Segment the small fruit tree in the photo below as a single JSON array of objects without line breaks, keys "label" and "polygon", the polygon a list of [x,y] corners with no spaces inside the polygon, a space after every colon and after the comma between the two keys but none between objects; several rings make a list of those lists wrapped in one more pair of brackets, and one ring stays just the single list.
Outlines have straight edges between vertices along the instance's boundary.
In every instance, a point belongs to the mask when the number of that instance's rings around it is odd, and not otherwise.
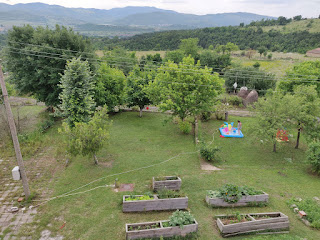
[{"label": "small fruit tree", "polygon": [[95,164],[99,164],[96,155],[101,149],[108,139],[109,137],[109,130],[111,126],[111,121],[108,120],[107,107],[104,107],[100,110],[96,111],[94,115],[91,120],[87,123],[83,122],[76,122],[74,127],[70,127],[67,123],[63,123],[63,127],[60,131],[64,132],[66,136],[67,152],[72,156],[82,155],[83,156],[92,156]]}]

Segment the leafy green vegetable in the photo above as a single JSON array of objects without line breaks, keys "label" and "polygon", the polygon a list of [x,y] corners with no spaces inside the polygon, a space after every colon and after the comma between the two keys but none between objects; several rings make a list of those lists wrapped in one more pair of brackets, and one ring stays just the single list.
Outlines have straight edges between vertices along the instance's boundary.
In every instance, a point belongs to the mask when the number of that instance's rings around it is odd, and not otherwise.
[{"label": "leafy green vegetable", "polygon": [[225,202],[231,203],[235,203],[239,201],[242,196],[255,195],[263,194],[263,191],[259,190],[255,190],[254,188],[246,186],[238,186],[231,184],[226,184],[219,189],[214,191],[215,190],[209,190],[207,191],[207,195],[211,198],[223,198]]},{"label": "leafy green vegetable", "polygon": [[172,226],[180,226],[178,227],[183,228],[184,225],[187,225],[195,223],[195,220],[193,216],[188,212],[178,210],[176,211],[175,211],[169,219],[169,225]]}]

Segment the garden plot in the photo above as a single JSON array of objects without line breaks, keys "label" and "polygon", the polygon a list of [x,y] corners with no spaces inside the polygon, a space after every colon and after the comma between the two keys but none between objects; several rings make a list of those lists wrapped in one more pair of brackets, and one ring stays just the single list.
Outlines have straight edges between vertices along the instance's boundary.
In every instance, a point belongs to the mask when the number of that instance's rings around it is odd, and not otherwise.
[{"label": "garden plot", "polygon": [[154,195],[150,196],[144,195],[134,195],[132,196],[128,195],[124,195],[123,198],[123,212],[134,212],[155,211],[168,210],[187,209],[188,207],[188,197],[164,198],[164,199],[159,198],[159,195]]},{"label": "garden plot", "polygon": [[170,220],[149,222],[140,223],[126,224],[126,240],[130,239],[153,238],[180,236],[184,237],[189,234],[194,233],[198,231],[198,223],[189,212],[176,211],[170,218]]},{"label": "garden plot", "polygon": [[207,191],[206,201],[209,206],[216,207],[229,207],[252,206],[262,206],[267,205],[269,198],[268,194],[260,190],[256,190],[250,187],[245,186],[241,187],[236,186],[228,184],[217,190],[211,190]]},{"label": "garden plot", "polygon": [[167,177],[159,178],[154,178],[153,176],[153,190],[156,191],[160,190],[160,189],[164,188],[172,190],[180,190],[181,186],[181,178],[180,178],[176,176],[165,176]]},{"label": "garden plot", "polygon": [[287,233],[289,229],[289,220],[287,216],[280,212],[275,212],[271,213],[266,213],[244,214],[226,215],[216,216],[217,220],[217,225],[223,237],[229,237],[243,234],[256,233],[254,234],[265,233]]}]

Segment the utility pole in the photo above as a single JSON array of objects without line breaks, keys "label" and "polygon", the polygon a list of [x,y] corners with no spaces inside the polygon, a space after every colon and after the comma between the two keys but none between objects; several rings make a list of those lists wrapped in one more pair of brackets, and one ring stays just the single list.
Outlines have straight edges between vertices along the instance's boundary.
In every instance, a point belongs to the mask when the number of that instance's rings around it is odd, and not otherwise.
[{"label": "utility pole", "polygon": [[26,199],[28,199],[30,195],[30,192],[27,178],[24,165],[22,156],[18,139],[17,134],[16,128],[12,112],[9,101],[8,96],[7,90],[5,84],[4,77],[1,64],[0,65],[0,83],[2,91],[3,99],[5,106],[8,122],[10,129],[11,134],[14,147],[16,156],[20,171],[23,186]]}]

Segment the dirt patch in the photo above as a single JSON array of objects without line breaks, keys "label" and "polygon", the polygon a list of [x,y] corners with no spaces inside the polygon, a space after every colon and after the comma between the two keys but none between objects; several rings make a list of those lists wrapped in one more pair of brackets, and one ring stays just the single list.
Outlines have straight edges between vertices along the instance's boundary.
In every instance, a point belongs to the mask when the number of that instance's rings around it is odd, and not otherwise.
[{"label": "dirt patch", "polygon": [[114,162],[114,160],[107,162],[100,162],[99,160],[98,166],[106,168],[111,168]]},{"label": "dirt patch", "polygon": [[119,191],[120,192],[124,192],[128,191],[132,192],[134,189],[134,184],[120,184]]},{"label": "dirt patch", "polygon": [[221,169],[216,167],[208,163],[203,160],[201,160],[201,170],[208,171],[219,171],[223,169]]}]

